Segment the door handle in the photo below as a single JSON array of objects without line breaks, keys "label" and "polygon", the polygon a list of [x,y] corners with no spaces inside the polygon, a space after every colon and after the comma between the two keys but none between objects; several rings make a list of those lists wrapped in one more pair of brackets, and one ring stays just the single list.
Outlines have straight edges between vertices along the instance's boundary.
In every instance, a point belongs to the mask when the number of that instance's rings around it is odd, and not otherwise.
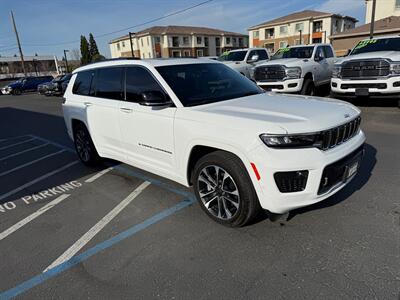
[{"label": "door handle", "polygon": [[127,108],[120,108],[121,111],[127,113],[132,113],[133,111],[133,109]]},{"label": "door handle", "polygon": [[92,105],[92,103],[90,102],[84,102],[84,105],[87,107]]}]

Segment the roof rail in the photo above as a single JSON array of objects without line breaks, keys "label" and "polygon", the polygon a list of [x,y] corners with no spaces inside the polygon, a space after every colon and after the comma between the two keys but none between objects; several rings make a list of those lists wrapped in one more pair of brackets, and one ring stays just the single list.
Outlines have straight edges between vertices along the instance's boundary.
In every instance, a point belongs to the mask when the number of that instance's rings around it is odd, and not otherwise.
[{"label": "roof rail", "polygon": [[132,57],[120,57],[118,58],[111,58],[98,61],[89,63],[81,66],[82,68],[82,66],[86,66],[95,64],[105,62],[111,61],[126,60],[139,60],[142,58]]}]

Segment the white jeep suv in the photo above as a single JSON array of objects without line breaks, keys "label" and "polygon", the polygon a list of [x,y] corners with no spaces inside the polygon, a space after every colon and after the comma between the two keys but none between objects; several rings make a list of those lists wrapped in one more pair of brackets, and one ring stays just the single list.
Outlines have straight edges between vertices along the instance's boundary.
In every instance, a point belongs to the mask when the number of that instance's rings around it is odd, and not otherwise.
[{"label": "white jeep suv", "polygon": [[343,58],[335,64],[331,86],[332,93],[336,96],[341,97],[353,97],[362,96],[377,97],[381,98],[386,97],[399,99],[400,95],[400,37],[382,37],[360,41],[350,53],[349,56]]},{"label": "white jeep suv", "polygon": [[307,45],[293,46],[279,49],[271,58],[271,60],[265,63],[257,65],[254,69],[254,79],[260,87],[277,92],[290,93],[299,93],[305,95],[314,95],[316,87],[330,84],[330,82],[334,63],[336,59],[332,46],[329,44],[315,44],[313,45]]},{"label": "white jeep suv", "polygon": [[63,110],[67,129],[82,162],[89,165],[98,163],[100,156],[120,161],[170,179],[186,186],[192,186],[202,208],[214,221],[231,226],[241,226],[251,221],[261,208],[279,214],[318,202],[332,195],[345,186],[356,174],[360,164],[365,137],[360,128],[360,111],[350,104],[337,100],[266,93],[253,82],[221,63],[203,59],[135,60],[122,59],[95,63],[75,70],[64,96]]},{"label": "white jeep suv", "polygon": [[269,55],[267,49],[263,48],[249,48],[245,49],[239,49],[230,51],[228,54],[224,55],[219,58],[222,62],[231,68],[237,71],[246,77],[251,78],[251,70],[258,64],[265,62],[269,60]]}]

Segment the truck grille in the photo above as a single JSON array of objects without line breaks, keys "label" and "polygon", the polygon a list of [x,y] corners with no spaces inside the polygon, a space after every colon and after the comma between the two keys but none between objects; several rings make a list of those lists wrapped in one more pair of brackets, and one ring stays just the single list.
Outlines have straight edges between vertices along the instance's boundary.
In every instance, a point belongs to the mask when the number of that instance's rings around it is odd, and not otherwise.
[{"label": "truck grille", "polygon": [[363,61],[359,60],[353,61],[349,61],[344,63],[341,70],[341,78],[346,78],[353,79],[372,78],[388,76],[390,73],[390,65],[388,61],[381,59],[377,60],[367,60]]},{"label": "truck grille", "polygon": [[326,150],[332,148],[345,142],[353,137],[358,133],[360,126],[361,121],[361,117],[357,117],[357,118],[343,125],[321,132],[321,149]]},{"label": "truck grille", "polygon": [[273,66],[260,66],[255,68],[254,77],[255,80],[261,82],[281,81],[282,80],[286,77],[285,69],[283,66],[275,65]]}]

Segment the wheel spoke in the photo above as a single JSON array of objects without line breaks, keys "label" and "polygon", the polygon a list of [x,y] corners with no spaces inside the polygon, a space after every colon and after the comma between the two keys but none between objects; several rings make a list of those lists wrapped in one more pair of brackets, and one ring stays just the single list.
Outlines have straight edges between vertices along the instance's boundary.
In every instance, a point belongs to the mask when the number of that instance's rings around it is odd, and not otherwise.
[{"label": "wheel spoke", "polygon": [[225,211],[226,218],[228,218],[228,219],[232,217],[232,213],[229,210],[226,203],[225,197],[221,197],[221,201],[223,205],[224,213]]},{"label": "wheel spoke", "polygon": [[210,209],[210,206],[211,202],[215,201],[213,200],[218,200],[218,198],[219,197],[215,196],[213,197],[207,201],[203,201],[204,205],[207,209]]},{"label": "wheel spoke", "polygon": [[229,201],[229,203],[231,203],[237,210],[239,207],[239,203],[235,201],[234,200],[229,198],[225,196],[223,196],[224,200]]}]

